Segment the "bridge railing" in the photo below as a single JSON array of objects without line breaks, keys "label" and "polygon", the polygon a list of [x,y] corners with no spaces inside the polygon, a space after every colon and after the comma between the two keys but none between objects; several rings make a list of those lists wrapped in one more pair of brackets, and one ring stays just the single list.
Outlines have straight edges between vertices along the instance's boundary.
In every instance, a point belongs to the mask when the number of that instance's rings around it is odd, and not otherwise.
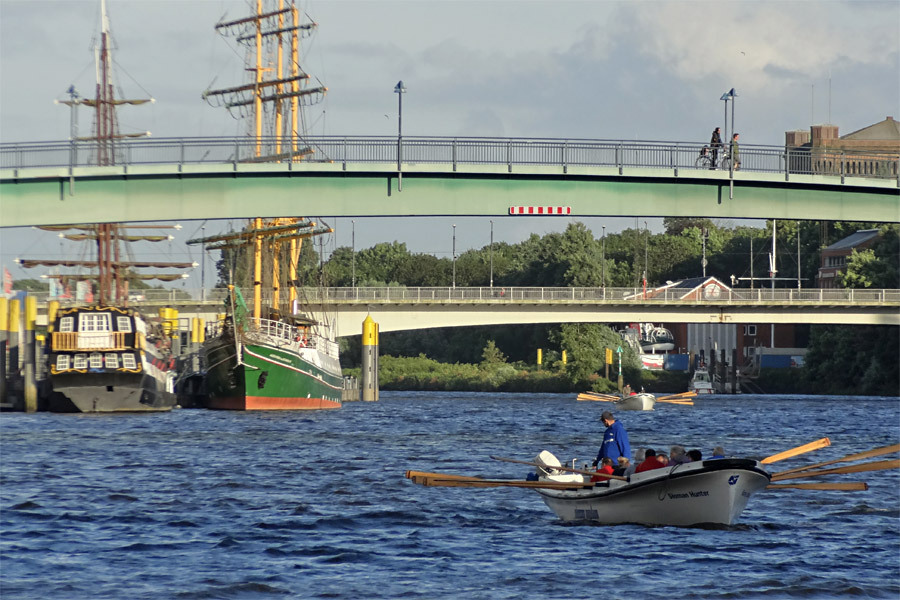
[{"label": "bridge railing", "polygon": [[[799,304],[844,306],[858,304],[877,304],[900,305],[900,289],[782,288],[741,288],[693,291],[675,288],[664,288],[645,291],[641,288],[565,287],[393,287],[380,287],[300,288],[301,303],[321,304],[460,303],[573,303],[693,304],[704,305],[727,304]],[[129,304],[151,310],[156,307],[203,305],[224,313],[226,309],[227,290],[221,289],[187,291],[178,289],[154,289],[131,293]],[[56,299],[44,292],[33,294],[41,304],[53,298],[65,305],[85,304],[74,299]],[[242,290],[244,298],[250,301],[253,297],[252,288]],[[264,296],[263,302],[269,304],[271,299]]]},{"label": "bridge railing", "polygon": [[[308,136],[303,141],[314,152],[304,158],[304,163],[365,163],[413,166],[417,164],[444,165],[453,169],[479,165],[505,165],[511,172],[516,167],[551,166],[566,172],[571,167],[612,167],[622,173],[626,169],[707,170],[707,166],[696,162],[706,144],[694,142],[458,137],[403,137],[399,145],[396,137],[374,136]],[[262,162],[291,162],[284,155],[288,140],[277,138],[208,138],[148,138],[117,141],[112,154],[115,165],[192,164],[232,164]],[[742,144],[740,148],[740,171],[792,174],[818,174],[845,177],[891,178],[900,180],[900,152],[859,151]],[[38,167],[89,167],[97,165],[98,143],[89,141],[0,143],[0,169],[22,169]],[[728,154],[724,148],[718,156]],[[278,155],[282,159],[265,158]]]}]

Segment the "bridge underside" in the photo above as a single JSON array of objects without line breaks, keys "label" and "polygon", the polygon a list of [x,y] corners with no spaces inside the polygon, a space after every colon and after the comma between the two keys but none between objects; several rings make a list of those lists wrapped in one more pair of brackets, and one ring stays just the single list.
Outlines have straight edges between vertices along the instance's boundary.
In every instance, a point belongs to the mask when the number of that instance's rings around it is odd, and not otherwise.
[{"label": "bridge underside", "polygon": [[69,169],[53,168],[3,171],[0,175],[0,224],[5,227],[100,222],[134,222],[292,216],[505,216],[512,206],[569,206],[569,218],[600,216],[687,217],[900,222],[900,202],[895,181],[801,175],[738,172],[731,181],[726,171],[679,171],[659,169],[569,168],[533,167],[467,167],[464,172],[429,166],[405,166],[401,182],[396,171],[383,165],[314,163],[301,165],[172,165],[78,168],[70,179]]}]

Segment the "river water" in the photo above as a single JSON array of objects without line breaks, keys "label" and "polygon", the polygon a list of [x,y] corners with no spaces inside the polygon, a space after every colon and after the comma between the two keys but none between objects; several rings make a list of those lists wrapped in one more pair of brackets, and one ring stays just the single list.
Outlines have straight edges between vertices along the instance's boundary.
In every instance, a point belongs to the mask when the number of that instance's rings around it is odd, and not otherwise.
[{"label": "river water", "polygon": [[[530,467],[490,460],[490,454],[529,460],[544,448],[564,459],[592,460],[602,436],[599,414],[608,404],[576,401],[571,394],[382,393],[379,403],[349,403],[336,412],[224,412],[179,409],[165,415],[0,414],[2,477],[0,488],[0,594],[4,599],[159,598],[190,599],[359,598],[825,598],[849,596],[896,599],[900,594],[900,471],[837,476],[829,480],[866,480],[868,492],[762,491],[752,498],[738,525],[724,528],[563,525],[532,490],[424,488],[404,479],[404,470],[413,469],[523,479]],[[775,471],[900,442],[900,398],[743,396],[701,397],[693,407],[658,405],[655,411],[619,413],[634,446],[665,448],[675,443],[709,452],[720,443],[728,455],[759,458],[826,436],[833,446],[772,466]]]}]

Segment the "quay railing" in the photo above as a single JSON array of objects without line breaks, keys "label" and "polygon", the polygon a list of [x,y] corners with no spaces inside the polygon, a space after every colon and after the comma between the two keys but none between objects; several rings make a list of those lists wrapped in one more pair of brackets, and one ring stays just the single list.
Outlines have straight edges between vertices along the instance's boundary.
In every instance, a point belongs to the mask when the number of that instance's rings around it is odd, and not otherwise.
[{"label": "quay railing", "polygon": [[[646,168],[695,171],[710,169],[699,157],[708,144],[694,142],[639,141],[539,138],[440,137],[404,136],[398,145],[398,137],[382,136],[306,136],[303,141],[315,151],[302,163],[377,164],[391,164],[401,169],[417,165],[443,166],[453,170],[482,165],[504,166],[511,172],[522,167],[555,167],[565,174],[570,167],[610,167],[622,174],[627,170]],[[196,138],[143,138],[116,141],[111,163],[118,166],[165,164],[178,166],[272,162],[290,163],[291,157],[278,161],[266,159],[265,154],[287,143],[287,139],[240,137],[200,137]],[[900,153],[740,144],[740,171],[767,173],[823,175],[838,177],[860,177],[897,180],[900,187]],[[96,167],[99,148],[98,142],[84,141],[0,143],[0,168],[17,170],[42,167]],[[264,148],[262,157],[257,156],[258,143]],[[728,156],[727,147],[719,150],[719,156]],[[105,156],[111,151],[103,147]]]},{"label": "quay railing", "polygon": [[[703,288],[692,290],[673,288],[644,289],[639,287],[623,288],[601,287],[420,287],[387,286],[383,287],[355,287],[299,288],[301,304],[331,305],[354,304],[402,304],[463,303],[481,304],[526,303],[569,304],[576,303],[645,304],[686,304],[715,305],[732,304],[836,306],[848,306],[866,304],[900,306],[900,289],[786,288],[719,288],[705,292]],[[147,310],[165,306],[205,306],[224,312],[228,291],[220,288],[201,291],[172,288],[145,290],[131,294],[129,305]],[[41,305],[53,299],[66,306],[84,304],[75,299],[50,298],[47,292],[33,294]],[[253,298],[252,288],[241,290],[245,298]],[[271,300],[263,296],[263,303]]]}]

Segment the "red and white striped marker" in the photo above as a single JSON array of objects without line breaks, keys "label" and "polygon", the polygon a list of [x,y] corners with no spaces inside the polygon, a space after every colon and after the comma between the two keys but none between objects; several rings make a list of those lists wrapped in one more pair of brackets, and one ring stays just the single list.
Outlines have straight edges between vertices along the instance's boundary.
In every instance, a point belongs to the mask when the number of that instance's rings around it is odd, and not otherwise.
[{"label": "red and white striped marker", "polygon": [[509,209],[509,215],[567,215],[571,214],[571,207],[567,206],[511,206]]}]

